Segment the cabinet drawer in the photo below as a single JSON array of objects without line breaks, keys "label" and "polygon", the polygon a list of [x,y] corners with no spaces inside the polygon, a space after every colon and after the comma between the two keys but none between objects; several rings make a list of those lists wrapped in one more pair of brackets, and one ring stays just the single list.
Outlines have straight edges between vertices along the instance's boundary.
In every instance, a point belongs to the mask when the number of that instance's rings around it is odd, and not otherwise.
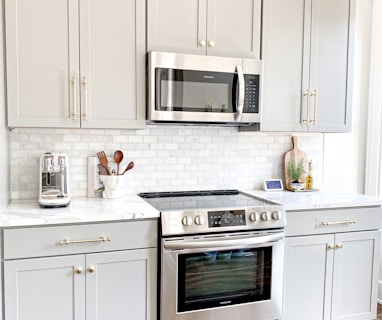
[{"label": "cabinet drawer", "polygon": [[359,231],[380,229],[382,221],[382,207],[359,207],[357,208],[331,209],[323,210],[295,211],[287,211],[287,219],[286,236],[306,235]]},{"label": "cabinet drawer", "polygon": [[[10,259],[61,255],[86,253],[154,247],[156,247],[158,241],[157,220],[145,220],[139,221],[110,223],[64,226],[59,226],[28,228],[4,229],[4,259]],[[74,241],[67,244],[60,242],[65,240]],[[106,241],[101,241],[103,236]]]}]

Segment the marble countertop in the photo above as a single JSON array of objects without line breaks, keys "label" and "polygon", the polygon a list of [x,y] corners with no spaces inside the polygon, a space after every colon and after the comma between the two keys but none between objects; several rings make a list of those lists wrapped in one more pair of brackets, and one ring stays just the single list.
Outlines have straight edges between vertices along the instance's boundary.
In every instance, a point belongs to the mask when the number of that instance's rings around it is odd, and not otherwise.
[{"label": "marble countertop", "polygon": [[344,193],[337,191],[318,191],[302,192],[280,191],[244,190],[244,192],[264,199],[284,205],[284,206],[287,211],[300,210],[325,209],[336,208],[363,207],[368,206],[382,206],[382,199],[377,198],[360,194]]},{"label": "marble countertop", "polygon": [[[140,219],[155,219],[159,218],[160,213],[137,195],[128,195],[121,199],[85,198],[73,198],[69,207],[61,208],[40,208],[37,200],[29,200],[11,201],[6,210],[0,216],[0,227],[14,227],[40,225],[63,224],[120,221]],[[367,196],[360,194],[351,194],[334,191],[297,192],[279,191],[247,190],[243,192],[274,202],[284,205],[287,211],[354,207],[373,206],[382,206],[382,200],[377,198]]]},{"label": "marble countertop", "polygon": [[140,219],[154,219],[159,218],[159,211],[152,207],[137,195],[128,195],[121,199],[85,198],[74,198],[68,207],[58,208],[40,208],[37,200],[29,200],[11,201],[6,210],[0,216],[0,227],[9,227],[39,225],[60,224],[72,223],[103,222]]}]

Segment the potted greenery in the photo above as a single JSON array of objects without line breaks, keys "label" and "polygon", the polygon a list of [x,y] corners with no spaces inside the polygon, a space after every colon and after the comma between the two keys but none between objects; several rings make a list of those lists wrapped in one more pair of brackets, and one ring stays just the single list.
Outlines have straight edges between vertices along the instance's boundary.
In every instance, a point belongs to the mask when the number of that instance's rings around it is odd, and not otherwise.
[{"label": "potted greenery", "polygon": [[299,190],[303,188],[305,184],[304,182],[300,181],[301,176],[304,172],[304,159],[302,158],[297,162],[293,159],[291,159],[288,163],[287,170],[290,180],[290,187],[296,190]]}]

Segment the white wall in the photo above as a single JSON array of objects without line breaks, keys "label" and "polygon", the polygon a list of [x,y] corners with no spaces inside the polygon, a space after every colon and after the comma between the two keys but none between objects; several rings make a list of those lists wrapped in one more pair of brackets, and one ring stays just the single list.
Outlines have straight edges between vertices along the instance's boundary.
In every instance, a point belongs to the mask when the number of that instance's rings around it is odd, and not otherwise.
[{"label": "white wall", "polygon": [[[104,150],[110,157],[117,148],[123,150],[127,161],[134,161],[136,165],[134,169],[128,172],[128,188],[132,192],[238,188],[243,189],[261,188],[264,178],[282,178],[284,174],[284,154],[292,148],[291,137],[293,133],[273,133],[239,132],[237,128],[225,127],[148,126],[145,130],[100,130],[70,129],[15,129],[10,133],[11,149],[11,199],[32,199],[38,196],[38,159],[45,151],[55,152],[62,151],[69,156],[70,188],[72,197],[82,197],[87,195],[87,156],[95,157],[97,151]],[[322,134],[297,133],[299,148],[305,151],[314,164],[315,187],[320,187],[322,174],[323,144]]]},{"label": "white wall", "polygon": [[354,71],[352,129],[351,133],[343,134],[324,134],[324,166],[323,184],[325,189],[336,189],[347,192],[353,192],[364,193],[365,177],[365,165],[367,130],[367,123],[368,115],[367,111],[370,80],[370,61],[371,39],[372,17],[373,0],[357,1],[356,18],[355,58]]}]

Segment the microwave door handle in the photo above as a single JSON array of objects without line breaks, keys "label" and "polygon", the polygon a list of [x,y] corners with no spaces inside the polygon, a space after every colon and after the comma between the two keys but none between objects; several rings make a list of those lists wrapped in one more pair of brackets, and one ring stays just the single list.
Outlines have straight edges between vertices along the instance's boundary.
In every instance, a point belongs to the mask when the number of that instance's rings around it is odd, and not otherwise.
[{"label": "microwave door handle", "polygon": [[164,248],[172,250],[195,249],[205,249],[230,247],[244,246],[248,246],[268,243],[281,240],[284,238],[284,232],[274,234],[254,237],[254,236],[232,239],[226,239],[216,240],[218,239],[195,241],[170,241],[164,243]]},{"label": "microwave door handle", "polygon": [[236,68],[238,76],[238,96],[235,98],[237,99],[236,104],[236,108],[235,121],[240,121],[242,116],[244,104],[244,103],[245,84],[243,70],[241,65],[237,65]]}]

